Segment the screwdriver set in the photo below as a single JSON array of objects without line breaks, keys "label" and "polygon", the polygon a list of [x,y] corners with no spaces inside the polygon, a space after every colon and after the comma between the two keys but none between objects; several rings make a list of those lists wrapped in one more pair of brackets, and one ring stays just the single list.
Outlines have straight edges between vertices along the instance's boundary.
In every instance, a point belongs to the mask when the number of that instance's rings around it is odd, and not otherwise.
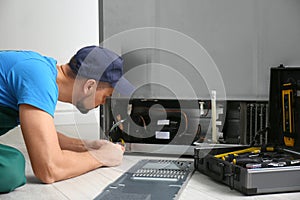
[{"label": "screwdriver set", "polygon": [[261,147],[263,148],[255,147],[251,147],[253,148],[249,148],[237,151],[220,154],[216,155],[215,157],[231,163],[237,165],[244,167],[248,169],[261,168],[275,167],[294,166],[300,166],[300,157],[299,155],[295,155],[284,151],[283,149],[274,147]]}]

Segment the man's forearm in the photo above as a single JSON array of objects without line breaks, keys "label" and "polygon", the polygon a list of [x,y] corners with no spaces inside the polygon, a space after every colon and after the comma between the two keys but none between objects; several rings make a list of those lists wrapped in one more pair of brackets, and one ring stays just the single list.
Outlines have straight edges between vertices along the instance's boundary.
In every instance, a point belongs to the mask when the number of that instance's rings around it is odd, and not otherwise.
[{"label": "man's forearm", "polygon": [[69,137],[64,135],[64,134],[57,132],[59,143],[62,150],[68,150],[78,152],[82,152],[87,151],[87,149],[85,143],[84,144],[83,140]]},{"label": "man's forearm", "polygon": [[98,161],[93,155],[91,152],[76,152],[67,150],[63,150],[62,153],[61,157],[59,157],[63,160],[57,160],[56,162],[56,166],[53,171],[52,174],[52,178],[50,178],[48,183],[63,180],[74,177],[95,169],[101,167],[103,164]]},{"label": "man's forearm", "polygon": [[[103,166],[115,166],[121,164],[123,153],[121,146],[107,141],[100,141],[91,142],[83,141],[79,139],[71,138],[59,133],[57,133],[52,116],[41,110],[30,105],[22,104],[20,107],[20,123],[24,140],[26,145],[34,174],[44,183],[51,183],[73,177]],[[85,146],[87,143],[87,149]]]}]

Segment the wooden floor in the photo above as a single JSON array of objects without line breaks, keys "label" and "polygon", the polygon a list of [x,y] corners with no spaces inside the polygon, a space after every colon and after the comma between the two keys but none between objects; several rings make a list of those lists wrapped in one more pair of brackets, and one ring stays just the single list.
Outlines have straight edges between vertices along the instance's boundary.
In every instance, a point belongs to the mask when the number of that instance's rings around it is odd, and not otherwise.
[{"label": "wooden floor", "polygon": [[[8,194],[4,194],[0,195],[1,200],[17,199],[44,200],[59,200],[72,199],[77,200],[93,199],[109,184],[115,180],[139,160],[141,159],[145,159],[145,157],[126,155],[121,166],[110,168],[101,168],[75,178],[51,184],[42,184],[34,177],[28,156],[19,128],[17,128],[12,131],[0,137],[0,143],[6,144],[17,148],[22,151],[26,159],[26,168],[27,184]],[[178,199],[183,200],[192,200],[196,199],[215,200],[238,200],[242,199],[253,200],[300,200],[300,193],[285,193],[265,195],[245,196],[235,190],[231,190],[225,185],[215,182],[208,177],[198,172],[195,172]]]}]

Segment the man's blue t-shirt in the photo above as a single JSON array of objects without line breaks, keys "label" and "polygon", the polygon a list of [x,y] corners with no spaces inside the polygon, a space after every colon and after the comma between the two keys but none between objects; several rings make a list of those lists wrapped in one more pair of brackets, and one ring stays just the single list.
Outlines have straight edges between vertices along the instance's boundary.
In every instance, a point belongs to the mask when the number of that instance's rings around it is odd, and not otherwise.
[{"label": "man's blue t-shirt", "polygon": [[57,75],[56,62],[53,58],[43,56],[35,52],[29,51],[0,51],[0,105],[14,109],[14,110],[19,111],[19,104],[28,104],[38,108],[48,113],[53,117],[58,97],[58,88],[56,82]]}]

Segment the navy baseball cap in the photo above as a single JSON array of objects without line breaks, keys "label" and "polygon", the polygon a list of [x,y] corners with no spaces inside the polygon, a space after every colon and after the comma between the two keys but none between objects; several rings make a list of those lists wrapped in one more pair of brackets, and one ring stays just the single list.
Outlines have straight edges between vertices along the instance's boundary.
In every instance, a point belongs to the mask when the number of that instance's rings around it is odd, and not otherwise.
[{"label": "navy baseball cap", "polygon": [[98,46],[88,46],[80,49],[72,58],[69,63],[70,67],[75,74],[83,77],[93,79],[98,81],[105,82],[109,83],[116,91],[123,95],[130,95],[134,92],[135,88],[128,80],[123,77],[123,59],[115,53],[105,48]]}]

